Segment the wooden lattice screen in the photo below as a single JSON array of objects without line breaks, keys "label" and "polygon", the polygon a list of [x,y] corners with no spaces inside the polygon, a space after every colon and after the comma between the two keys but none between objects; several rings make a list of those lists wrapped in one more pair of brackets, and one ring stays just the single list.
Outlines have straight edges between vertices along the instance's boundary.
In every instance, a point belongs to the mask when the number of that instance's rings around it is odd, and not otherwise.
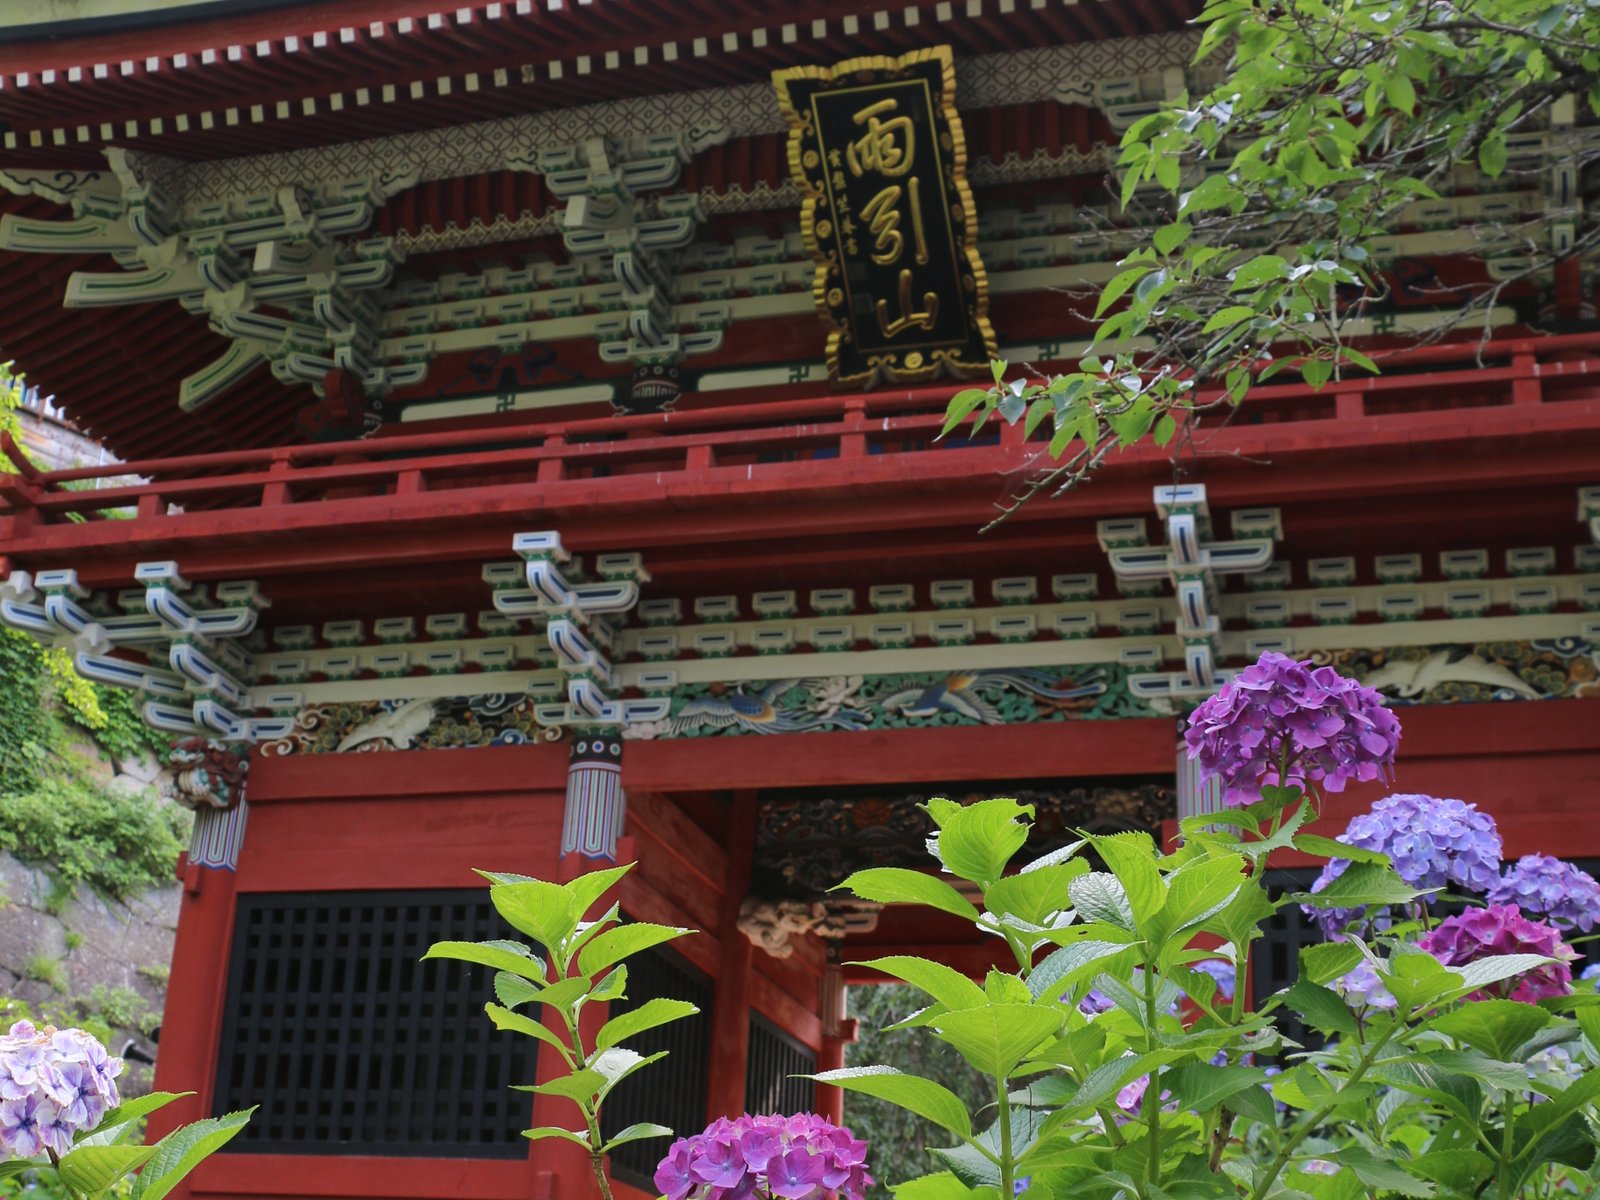
[{"label": "wooden lattice screen", "polygon": [[455,962],[418,960],[438,940],[485,940],[515,936],[494,910],[484,889],[473,890],[249,894],[239,899],[215,1096],[216,1113],[257,1105],[257,1113],[228,1149],[246,1152],[520,1158],[529,1152],[520,1132],[531,1122],[530,1097],[509,1088],[535,1079],[535,1043],[521,1036],[496,1032],[483,1014],[493,972]]}]

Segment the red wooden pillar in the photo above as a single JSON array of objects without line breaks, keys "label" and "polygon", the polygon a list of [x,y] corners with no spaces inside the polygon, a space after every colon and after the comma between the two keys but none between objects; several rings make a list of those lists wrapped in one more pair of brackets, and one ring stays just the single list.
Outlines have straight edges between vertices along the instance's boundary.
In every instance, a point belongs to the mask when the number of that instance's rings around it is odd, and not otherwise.
[{"label": "red wooden pillar", "polygon": [[[176,1127],[211,1115],[224,1009],[235,914],[236,878],[234,870],[204,867],[186,860],[180,859],[181,877],[185,882],[162,1024],[164,1033],[155,1069],[154,1090],[195,1093],[165,1107],[150,1116],[147,1137],[152,1143]],[[183,1200],[190,1194],[186,1182],[173,1195]]]},{"label": "red wooden pillar", "polygon": [[707,1109],[707,1122],[722,1116],[735,1117],[744,1111],[750,1020],[750,987],[753,945],[736,926],[741,907],[750,889],[756,834],[756,792],[742,791],[735,794],[730,807],[725,845],[728,853],[729,872],[717,934],[722,951],[715,988]]},{"label": "red wooden pillar", "polygon": [[[842,966],[830,960],[819,983],[819,1005],[822,1027],[822,1038],[817,1057],[818,1073],[839,1069],[845,1066],[846,1046],[857,1039],[857,1022],[845,1018],[845,990]],[[818,1082],[815,1091],[814,1107],[816,1114],[837,1125],[843,1123],[843,1089]]]}]

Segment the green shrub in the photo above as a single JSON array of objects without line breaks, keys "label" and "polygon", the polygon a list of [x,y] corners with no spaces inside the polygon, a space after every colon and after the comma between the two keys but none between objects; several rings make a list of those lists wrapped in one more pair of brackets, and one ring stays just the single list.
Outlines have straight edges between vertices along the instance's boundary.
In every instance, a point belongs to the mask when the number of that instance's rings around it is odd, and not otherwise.
[{"label": "green shrub", "polygon": [[32,791],[0,795],[0,848],[20,858],[50,864],[61,884],[87,884],[100,892],[120,899],[171,879],[177,855],[184,848],[191,815],[175,806],[158,806],[145,796],[103,791],[71,778],[45,778]]},{"label": "green shrub", "polygon": [[22,964],[21,973],[24,978],[43,983],[58,993],[65,993],[69,987],[64,967],[60,961],[45,953],[39,953],[34,955]]}]

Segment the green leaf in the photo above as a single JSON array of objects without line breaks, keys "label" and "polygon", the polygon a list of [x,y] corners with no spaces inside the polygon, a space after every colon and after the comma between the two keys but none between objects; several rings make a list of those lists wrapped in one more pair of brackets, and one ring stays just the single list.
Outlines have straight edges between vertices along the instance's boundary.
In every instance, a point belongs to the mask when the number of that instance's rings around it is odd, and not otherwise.
[{"label": "green leaf", "polygon": [[1303,947],[1299,955],[1299,978],[1307,979],[1314,983],[1325,984],[1346,974],[1362,961],[1361,950],[1352,942],[1326,942]]},{"label": "green leaf", "polygon": [[1427,1022],[1424,1028],[1438,1032],[1485,1052],[1495,1059],[1508,1060],[1514,1057],[1518,1047],[1554,1020],[1552,1014],[1536,1006],[1506,999],[1491,999],[1461,1006]]},{"label": "green leaf", "polygon": [[1306,853],[1329,859],[1344,859],[1348,861],[1388,865],[1390,861],[1388,855],[1380,851],[1369,850],[1365,848],[1347,845],[1334,839],[1315,834],[1298,834],[1293,841],[1294,847]]},{"label": "green leaf", "polygon": [[522,1136],[533,1141],[543,1140],[554,1137],[574,1142],[586,1150],[590,1149],[590,1144],[586,1133],[553,1126],[536,1127],[523,1131]]},{"label": "green leaf", "polygon": [[1044,924],[1054,915],[1071,907],[1071,900],[1068,888],[1071,879],[1087,872],[1090,864],[1083,860],[1074,860],[1069,863],[1045,866],[1001,878],[985,890],[985,903],[990,912],[1008,914],[1034,925]]},{"label": "green leaf", "polygon": [[1042,1042],[1059,1031],[1063,1020],[1060,1011],[1028,1005],[1000,1004],[938,1015],[931,1023],[940,1038],[956,1048],[977,1071],[994,1078],[1007,1077],[1020,1061]]},{"label": "green leaf", "polygon": [[1127,944],[1085,939],[1071,943],[1053,952],[1035,966],[1028,978],[1028,987],[1036,999],[1059,995],[1074,985],[1083,974],[1092,969],[1097,973],[1106,969],[1104,960],[1128,950]]},{"label": "green leaf", "polygon": [[1142,932],[1163,909],[1167,901],[1166,886],[1156,865],[1157,853],[1151,836],[1142,832],[1127,832],[1111,835],[1098,835],[1091,838],[1091,843],[1124,889],[1137,928]]},{"label": "green leaf", "polygon": [[907,903],[924,905],[974,921],[980,916],[978,909],[949,884],[931,875],[903,868],[867,868],[852,874],[833,890],[848,889],[858,898],[886,904]]},{"label": "green leaf", "polygon": [[1393,1162],[1380,1159],[1361,1146],[1347,1146],[1328,1155],[1330,1159],[1350,1168],[1362,1182],[1373,1188],[1394,1192],[1404,1196],[1425,1198],[1435,1196],[1437,1190],[1432,1184],[1418,1179]]},{"label": "green leaf", "polygon": [[991,394],[987,389],[974,388],[958,391],[949,403],[944,422],[939,437],[945,436],[970,416],[972,412],[987,401]]},{"label": "green leaf", "polygon": [[1219,1066],[1197,1062],[1185,1064],[1164,1076],[1163,1084],[1184,1107],[1191,1111],[1205,1112],[1245,1089],[1260,1090],[1260,1085],[1269,1075],[1261,1068],[1230,1065]]},{"label": "green leaf", "polygon": [[896,1200],[973,1200],[974,1190],[949,1171],[916,1178],[899,1184],[890,1185],[890,1191]]},{"label": "green leaf", "polygon": [[944,1086],[934,1081],[905,1073],[888,1066],[866,1066],[824,1071],[809,1078],[883,1100],[931,1121],[963,1138],[971,1136],[970,1117],[965,1102]]},{"label": "green leaf", "polygon": [[608,973],[590,992],[589,999],[594,1002],[611,1001],[624,998],[628,973],[627,965],[618,965]]},{"label": "green leaf", "polygon": [[610,1019],[595,1036],[595,1049],[604,1051],[645,1030],[695,1014],[699,1011],[698,1007],[687,1001],[658,997],[646,1001],[638,1007]]},{"label": "green leaf", "polygon": [[689,929],[642,922],[619,925],[600,934],[578,953],[578,970],[585,975],[593,975],[640,951],[667,942],[694,931]]},{"label": "green leaf", "polygon": [[544,989],[525,978],[506,971],[499,971],[494,978],[494,988],[497,999],[508,1008],[514,1008],[537,999]]},{"label": "green leaf", "polygon": [[1246,864],[1242,855],[1224,854],[1197,860],[1182,867],[1167,878],[1168,898],[1165,906],[1175,932],[1179,932],[1192,922],[1198,921],[1219,911],[1228,905],[1238,890],[1249,882],[1245,874]]},{"label": "green leaf", "polygon": [[602,1146],[603,1152],[609,1153],[619,1146],[631,1142],[652,1138],[672,1136],[674,1130],[661,1125],[649,1123],[634,1123],[621,1130]]},{"label": "green leaf", "polygon": [[1164,447],[1169,444],[1176,432],[1178,422],[1169,414],[1164,414],[1157,421],[1154,428],[1153,438],[1157,446]]},{"label": "green leaf", "polygon": [[946,869],[958,876],[987,887],[1001,878],[1010,859],[1026,841],[1029,829],[1019,818],[1032,816],[1034,809],[1009,798],[994,798],[966,805],[938,805],[937,801],[925,806],[939,827],[935,842],[940,859]]},{"label": "green leaf", "polygon": [[1409,115],[1414,111],[1416,103],[1416,95],[1411,79],[1404,72],[1392,70],[1386,73],[1384,77],[1385,92],[1390,104]]},{"label": "green leaf", "polygon": [[[496,884],[490,888],[490,898],[500,915],[514,928],[552,950],[571,936],[583,914],[576,906],[576,897],[563,886],[538,880],[529,880],[524,882]],[[503,969],[515,969],[502,963],[495,963]]]},{"label": "green leaf", "polygon": [[1091,872],[1070,881],[1069,892],[1074,905],[1081,918],[1105,923],[1132,932],[1135,927],[1133,910],[1125,890],[1116,877],[1106,872]]},{"label": "green leaf", "polygon": [[1299,894],[1291,897],[1292,901],[1313,908],[1347,908],[1408,903],[1431,890],[1419,890],[1410,886],[1388,866],[1374,863],[1354,862],[1341,875],[1320,892]]},{"label": "green leaf", "polygon": [[0,1163],[0,1181],[20,1175],[30,1171],[51,1171],[51,1165],[48,1159],[40,1158],[39,1159],[9,1160]]},{"label": "green leaf", "polygon": [[1412,1173],[1442,1185],[1449,1190],[1469,1196],[1476,1195],[1480,1186],[1494,1171],[1494,1162],[1479,1151],[1464,1149],[1440,1149],[1423,1154],[1406,1164]]},{"label": "green leaf", "polygon": [[195,1122],[172,1132],[157,1144],[157,1152],[135,1179],[129,1200],[162,1200],[203,1160],[227,1143],[243,1129],[255,1108]]},{"label": "green leaf", "polygon": [[630,863],[615,867],[581,874],[561,886],[571,901],[577,917],[581,922],[584,915],[608,890],[622,879],[635,865]]},{"label": "green leaf", "polygon": [[75,1148],[62,1158],[57,1169],[62,1182],[79,1193],[94,1197],[106,1191],[125,1176],[151,1160],[159,1152],[157,1146],[84,1145]]},{"label": "green leaf", "polygon": [[1108,282],[1102,293],[1096,309],[1095,316],[1100,317],[1146,274],[1151,270],[1151,266],[1141,264],[1119,273]]},{"label": "green leaf", "polygon": [[1193,233],[1193,227],[1184,221],[1164,225],[1156,230],[1152,240],[1157,252],[1163,255],[1169,255]]},{"label": "green leaf", "polygon": [[1526,973],[1555,961],[1545,956],[1527,954],[1486,957],[1461,966],[1449,968],[1462,979],[1462,992],[1475,991]]},{"label": "green leaf", "polygon": [[1075,1109],[1097,1107],[1133,1080],[1185,1055],[1185,1050],[1162,1050],[1115,1058],[1092,1071],[1069,1102],[1068,1107]]},{"label": "green leaf", "polygon": [[1484,174],[1492,178],[1498,178],[1504,170],[1507,162],[1507,143],[1504,131],[1496,129],[1484,138],[1479,147],[1478,157],[1479,165]]},{"label": "green leaf", "polygon": [[1307,1024],[1324,1033],[1354,1035],[1359,1027],[1349,1007],[1338,994],[1327,988],[1302,978],[1284,993],[1284,1002],[1293,1011],[1302,1015]]},{"label": "green leaf", "polygon": [[520,1085],[515,1089],[541,1095],[552,1095],[570,1100],[582,1107],[591,1107],[593,1099],[606,1082],[605,1077],[594,1069],[583,1068],[540,1083],[529,1085]]},{"label": "green leaf", "polygon": [[623,1047],[612,1047],[593,1057],[590,1066],[606,1080],[596,1099],[596,1105],[601,1104],[614,1088],[634,1073],[667,1056],[668,1052],[664,1050],[647,1056]]},{"label": "green leaf", "polygon": [[853,964],[867,966],[916,986],[950,1011],[982,1007],[987,1002],[983,989],[962,973],[942,963],[912,956],[889,956],[884,958]]},{"label": "green leaf", "polygon": [[112,1145],[131,1132],[141,1118],[181,1098],[194,1095],[194,1092],[173,1093],[167,1092],[153,1092],[124,1102],[119,1106],[108,1111],[98,1126],[91,1132],[79,1134],[75,1139],[75,1145]]},{"label": "green leaf", "polygon": [[497,1029],[524,1034],[553,1046],[565,1052],[571,1051],[556,1033],[539,1021],[496,1004],[487,1003],[484,1010]]},{"label": "green leaf", "polygon": [[1208,334],[1237,325],[1258,315],[1254,307],[1243,305],[1225,306],[1213,314],[1201,330],[1202,334]]},{"label": "green leaf", "polygon": [[424,954],[422,960],[439,959],[452,959],[486,966],[542,983],[545,979],[545,964],[523,945],[514,941],[498,940],[481,942],[448,941],[436,943]]}]

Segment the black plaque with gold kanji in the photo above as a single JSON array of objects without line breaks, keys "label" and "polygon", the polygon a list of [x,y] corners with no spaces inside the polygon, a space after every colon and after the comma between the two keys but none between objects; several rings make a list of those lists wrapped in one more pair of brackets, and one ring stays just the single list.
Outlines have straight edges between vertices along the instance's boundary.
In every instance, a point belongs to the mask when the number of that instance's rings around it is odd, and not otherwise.
[{"label": "black plaque with gold kanji", "polygon": [[955,81],[950,48],[937,46],[898,57],[864,57],[829,68],[801,67],[775,72],[774,83],[790,129],[788,152],[791,173],[805,196],[801,229],[817,264],[813,295],[828,332],[827,355],[830,374],[837,382],[863,386],[985,373],[996,346],[987,317],[987,283],[976,245],[976,220],[965,174],[966,152],[961,122],[954,105]]}]

